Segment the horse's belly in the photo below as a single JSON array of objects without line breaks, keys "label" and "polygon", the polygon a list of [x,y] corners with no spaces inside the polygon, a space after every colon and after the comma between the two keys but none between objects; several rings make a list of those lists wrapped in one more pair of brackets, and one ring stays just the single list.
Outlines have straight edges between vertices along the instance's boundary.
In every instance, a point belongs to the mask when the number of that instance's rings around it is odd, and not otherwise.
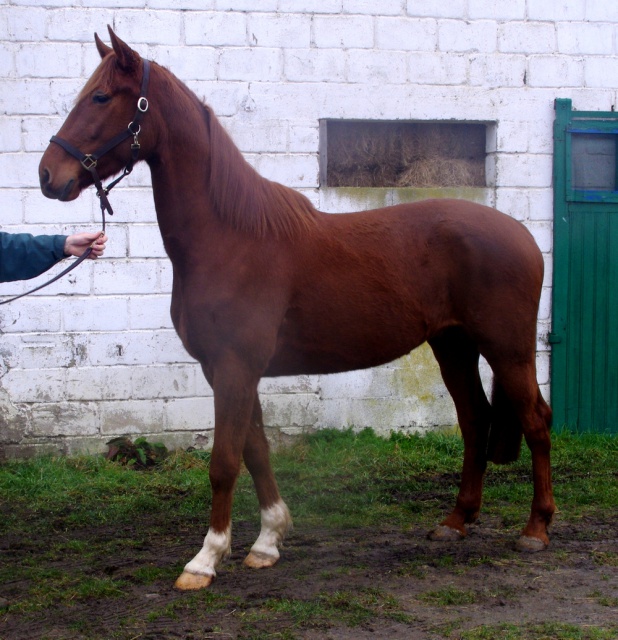
[{"label": "horse's belly", "polygon": [[388,357],[376,358],[347,358],[335,353],[319,353],[302,350],[285,349],[275,355],[270,362],[264,375],[268,377],[302,375],[325,374],[338,373],[367,368],[387,363],[409,352],[406,350]]},{"label": "horse's belly", "polygon": [[317,321],[305,332],[294,326],[283,327],[279,334],[275,351],[266,372],[266,376],[336,373],[378,366],[392,361],[406,354],[424,342],[427,336],[422,326],[384,327],[369,321],[364,324],[332,326],[327,327]]}]

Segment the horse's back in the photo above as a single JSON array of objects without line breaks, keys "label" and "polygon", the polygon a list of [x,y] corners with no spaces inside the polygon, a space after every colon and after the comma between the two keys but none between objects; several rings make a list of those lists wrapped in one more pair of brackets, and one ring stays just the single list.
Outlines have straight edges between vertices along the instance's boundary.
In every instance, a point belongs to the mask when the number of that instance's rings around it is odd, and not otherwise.
[{"label": "horse's back", "polygon": [[514,286],[527,287],[534,297],[540,289],[543,276],[543,260],[542,255],[531,234],[521,223],[495,209],[472,202],[448,199],[435,199],[349,214],[325,216],[328,239],[321,238],[320,242],[334,262],[349,260],[349,268],[362,276],[369,270],[379,281],[379,269],[383,280],[389,280],[399,287],[407,285],[417,290],[424,288],[443,289],[447,286],[455,291],[479,287],[483,289],[503,287],[507,290]]},{"label": "horse's back", "polygon": [[[478,257],[495,258],[495,248],[499,247],[514,258],[525,262],[538,260],[541,255],[530,233],[522,224],[511,217],[493,208],[473,202],[454,199],[431,199],[354,213],[328,216],[332,227],[350,240],[363,235],[368,239],[373,232],[378,240],[388,238],[396,247],[402,243],[411,245],[431,243],[434,248],[449,250],[455,248],[461,250],[467,247],[474,248]],[[462,257],[459,251],[452,259]]]}]

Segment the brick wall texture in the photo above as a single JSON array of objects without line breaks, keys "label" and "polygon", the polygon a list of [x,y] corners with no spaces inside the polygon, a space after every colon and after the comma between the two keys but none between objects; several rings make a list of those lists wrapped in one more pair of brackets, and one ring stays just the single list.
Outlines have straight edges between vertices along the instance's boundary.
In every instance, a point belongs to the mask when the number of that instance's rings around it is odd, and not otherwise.
[{"label": "brick wall texture", "polygon": [[[442,191],[492,204],[527,224],[546,257],[546,281],[539,318],[538,375],[544,394],[549,395],[548,334],[551,308],[552,234],[552,130],[554,98],[571,98],[580,110],[612,110],[617,103],[618,54],[618,4],[607,0],[303,0],[75,0],[70,8],[65,0],[0,0],[0,207],[3,231],[60,234],[98,228],[98,205],[91,189],[68,205],[44,199],[38,188],[37,169],[41,154],[71,108],[76,94],[99,62],[92,33],[107,39],[106,24],[143,55],[168,67],[215,110],[247,159],[265,176],[301,190],[321,209],[335,213],[428,196],[424,190],[336,190],[319,187],[319,121],[326,118],[429,121],[438,120],[487,122],[487,189]],[[179,446],[212,444],[213,396],[195,362],[185,353],[172,328],[169,313],[171,269],[159,238],[147,167],[141,164],[113,195],[115,211],[105,259],[87,264],[41,293],[0,308],[0,449],[3,455],[20,455],[41,450],[100,450],[107,439],[120,434],[142,434]],[[416,430],[455,424],[456,417],[428,347],[390,365],[347,375],[264,380],[261,387],[266,419],[276,437],[325,426]],[[2,296],[24,291],[25,283],[1,284]]]}]

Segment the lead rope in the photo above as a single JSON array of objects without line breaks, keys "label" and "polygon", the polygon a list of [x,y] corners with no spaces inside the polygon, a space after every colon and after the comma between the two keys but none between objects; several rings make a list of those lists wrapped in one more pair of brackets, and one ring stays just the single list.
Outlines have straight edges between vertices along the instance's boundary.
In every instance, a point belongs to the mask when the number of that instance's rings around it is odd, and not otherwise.
[{"label": "lead rope", "polygon": [[[146,95],[148,88],[150,72],[150,61],[143,59],[143,75],[140,93],[134,118],[128,125],[127,130],[117,136],[105,145],[92,154],[85,154],[64,140],[56,136],[52,136],[50,142],[56,143],[72,156],[79,160],[83,168],[90,172],[96,189],[96,194],[100,202],[102,221],[102,227],[99,237],[105,235],[106,223],[105,211],[113,216],[113,210],[107,197],[109,193],[121,180],[132,172],[134,165],[138,158],[140,147],[138,136],[141,130],[141,121],[149,106]],[[104,187],[96,169],[98,161],[103,155],[133,135],[133,142],[131,146],[131,158],[129,162],[124,168],[122,174],[108,185]],[[94,241],[89,248],[64,270],[48,281],[30,290],[0,302],[1,306],[31,294],[52,284],[69,273],[91,255],[93,249]]]},{"label": "lead rope", "polygon": [[[111,189],[123,178],[131,172],[132,166],[127,172],[128,166],[126,166],[121,176],[106,187],[103,187],[95,168],[96,162],[89,170],[93,176],[97,190],[97,196],[99,197],[100,203],[102,222],[99,238],[105,235],[106,225],[105,211],[106,210],[113,216],[113,211],[107,197]],[[73,270],[89,257],[92,252],[95,241],[85,250],[85,252],[74,261],[66,268],[58,274],[49,280],[25,292],[0,302],[0,306],[14,301],[31,294],[50,285],[65,276]],[[132,156],[131,166],[134,161]]]}]

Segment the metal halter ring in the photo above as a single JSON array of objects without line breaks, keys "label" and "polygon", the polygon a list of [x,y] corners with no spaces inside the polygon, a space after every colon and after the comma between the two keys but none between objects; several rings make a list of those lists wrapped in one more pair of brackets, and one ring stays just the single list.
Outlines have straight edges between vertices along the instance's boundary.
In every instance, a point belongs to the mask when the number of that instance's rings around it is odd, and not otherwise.
[{"label": "metal halter ring", "polygon": [[137,107],[140,112],[145,113],[148,109],[149,105],[148,100],[146,97],[140,97],[137,103]]},{"label": "metal halter ring", "polygon": [[141,127],[138,123],[136,132],[134,129],[133,131],[134,123],[133,121],[128,124],[128,129],[130,133],[134,136],[138,136],[141,130]]},{"label": "metal halter ring", "polygon": [[84,168],[89,171],[97,166],[97,159],[95,158],[90,154],[86,154],[81,161],[81,163]]}]

